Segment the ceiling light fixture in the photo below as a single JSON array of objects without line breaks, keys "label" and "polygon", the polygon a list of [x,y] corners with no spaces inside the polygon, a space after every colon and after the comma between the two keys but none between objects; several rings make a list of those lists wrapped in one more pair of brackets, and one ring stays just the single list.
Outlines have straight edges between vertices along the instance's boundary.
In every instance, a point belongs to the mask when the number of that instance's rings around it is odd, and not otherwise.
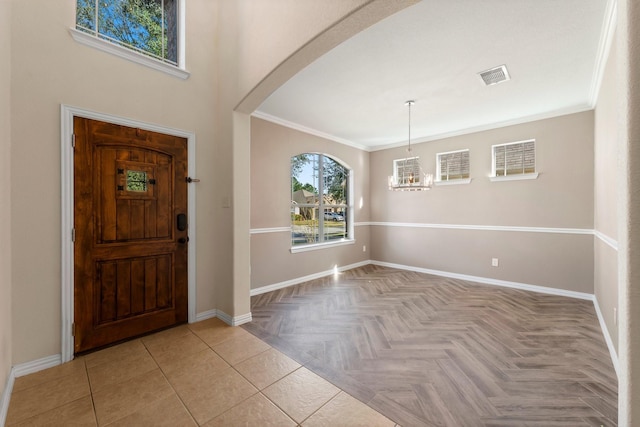
[{"label": "ceiling light fixture", "polygon": [[416,101],[410,100],[405,103],[408,107],[409,124],[408,125],[408,142],[407,155],[404,159],[394,160],[394,175],[388,176],[388,186],[389,190],[398,191],[423,191],[431,189],[433,182],[433,175],[424,173],[420,165],[418,157],[411,157],[411,107]]}]

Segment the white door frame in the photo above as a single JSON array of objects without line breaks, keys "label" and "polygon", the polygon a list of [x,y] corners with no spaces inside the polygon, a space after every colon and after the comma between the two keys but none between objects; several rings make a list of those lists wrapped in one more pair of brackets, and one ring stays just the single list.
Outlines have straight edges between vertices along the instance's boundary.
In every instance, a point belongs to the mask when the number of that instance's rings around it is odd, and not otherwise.
[{"label": "white door frame", "polygon": [[[61,282],[62,286],[61,293],[61,359],[63,363],[73,359],[74,349],[74,340],[72,334],[72,327],[74,320],[74,245],[72,239],[74,223],[74,178],[73,121],[74,117],[82,117],[151,131],[186,138],[188,142],[188,176],[195,177],[196,141],[195,133],[170,128],[79,108],[61,104]],[[188,185],[188,217],[189,231],[188,254],[188,323],[196,322],[196,201],[195,184]]]}]

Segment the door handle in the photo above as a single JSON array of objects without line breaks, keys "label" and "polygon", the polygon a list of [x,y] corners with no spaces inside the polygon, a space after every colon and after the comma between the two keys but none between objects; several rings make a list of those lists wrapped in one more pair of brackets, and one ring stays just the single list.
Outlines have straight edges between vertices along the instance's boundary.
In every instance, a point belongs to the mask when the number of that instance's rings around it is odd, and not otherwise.
[{"label": "door handle", "polygon": [[177,228],[179,231],[183,231],[186,230],[187,226],[187,218],[186,214],[182,213],[177,215]]},{"label": "door handle", "polygon": [[183,244],[187,243],[189,241],[189,237],[185,237],[187,238],[180,238],[176,241],[178,241],[178,243]]}]

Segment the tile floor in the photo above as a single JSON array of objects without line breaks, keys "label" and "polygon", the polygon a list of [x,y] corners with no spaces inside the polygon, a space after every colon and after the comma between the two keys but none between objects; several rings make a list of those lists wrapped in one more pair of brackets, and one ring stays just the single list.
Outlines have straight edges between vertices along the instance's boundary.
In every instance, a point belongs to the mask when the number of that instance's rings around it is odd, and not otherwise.
[{"label": "tile floor", "polygon": [[181,326],[80,357],[68,363],[16,379],[7,416],[7,426],[226,426],[301,426],[305,427],[322,426],[397,426],[393,422],[239,327],[230,327],[218,319],[211,319],[193,324]]}]

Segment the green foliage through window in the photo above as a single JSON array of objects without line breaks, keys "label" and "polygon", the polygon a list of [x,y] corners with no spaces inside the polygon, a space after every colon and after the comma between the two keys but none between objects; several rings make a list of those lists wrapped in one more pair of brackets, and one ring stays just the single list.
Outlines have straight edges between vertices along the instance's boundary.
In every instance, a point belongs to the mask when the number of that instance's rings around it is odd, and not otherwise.
[{"label": "green foliage through window", "polygon": [[76,19],[76,28],[80,30],[117,44],[127,47],[160,60],[176,65],[178,60],[177,6],[178,0],[77,0]]},{"label": "green foliage through window", "polygon": [[349,238],[348,229],[349,200],[348,195],[350,170],[335,160],[325,155],[312,153],[304,153],[291,158],[291,208],[292,230],[292,245],[297,245],[326,242]]},{"label": "green foliage through window", "polygon": [[143,192],[147,192],[147,176],[146,172],[142,171],[138,171],[128,170],[127,173],[127,191]]}]

